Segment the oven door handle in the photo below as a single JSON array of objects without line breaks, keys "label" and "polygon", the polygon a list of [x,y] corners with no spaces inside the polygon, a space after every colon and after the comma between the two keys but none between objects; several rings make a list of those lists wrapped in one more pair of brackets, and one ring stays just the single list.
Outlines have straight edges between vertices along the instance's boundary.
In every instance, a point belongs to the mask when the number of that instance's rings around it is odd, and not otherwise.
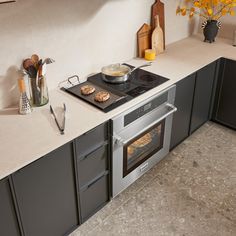
[{"label": "oven door handle", "polygon": [[[177,108],[172,104],[168,103],[164,106],[167,108],[168,112],[167,112],[162,116],[146,127],[134,135],[137,136],[138,136],[143,133],[147,130],[154,126],[172,114],[177,111]],[[124,140],[123,138],[116,134],[113,134],[113,138],[114,144],[118,144],[123,146],[127,144],[129,141],[130,140],[131,140],[135,137],[133,137],[128,140]]]}]

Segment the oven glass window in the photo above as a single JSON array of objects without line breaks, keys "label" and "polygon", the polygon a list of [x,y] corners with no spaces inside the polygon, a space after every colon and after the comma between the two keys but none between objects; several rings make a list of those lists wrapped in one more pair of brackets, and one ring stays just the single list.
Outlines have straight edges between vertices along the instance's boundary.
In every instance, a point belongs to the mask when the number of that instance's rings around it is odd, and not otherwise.
[{"label": "oven glass window", "polygon": [[164,133],[165,120],[161,122],[160,122],[140,135],[133,139],[124,146],[124,158],[123,175],[124,177],[136,168],[150,157],[160,150],[163,147]]}]

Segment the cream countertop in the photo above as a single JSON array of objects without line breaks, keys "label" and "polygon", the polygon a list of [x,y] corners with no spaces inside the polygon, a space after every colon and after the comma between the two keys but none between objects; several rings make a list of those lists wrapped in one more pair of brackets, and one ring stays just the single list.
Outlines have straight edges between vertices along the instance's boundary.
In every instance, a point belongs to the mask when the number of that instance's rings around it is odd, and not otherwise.
[{"label": "cream countertop", "polygon": [[[50,91],[50,103],[55,107],[61,107],[64,102],[67,107],[66,130],[63,136],[59,133],[54,120],[50,114],[49,105],[35,109],[32,114],[25,116],[18,115],[17,110],[13,109],[0,111],[0,179],[1,179],[36,160],[55,149],[81,135],[89,130],[119,114],[149,97],[174,84],[187,76],[221,57],[231,58],[236,60],[236,48],[232,46],[230,40],[222,39],[218,39],[216,43],[210,44],[202,42],[201,36],[194,36],[175,43],[168,46],[164,54],[160,55],[156,60],[151,67],[147,67],[146,70],[159,75],[169,78],[170,80],[163,84],[117,108],[108,113],[105,113],[62,91],[56,90]],[[141,59],[132,59],[126,63],[136,66],[140,65],[145,61]]]}]

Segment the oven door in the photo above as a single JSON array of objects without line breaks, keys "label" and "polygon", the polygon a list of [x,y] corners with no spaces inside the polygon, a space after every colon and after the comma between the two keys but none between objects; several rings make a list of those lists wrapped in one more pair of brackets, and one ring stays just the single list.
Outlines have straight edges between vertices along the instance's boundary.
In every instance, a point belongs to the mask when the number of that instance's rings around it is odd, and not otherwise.
[{"label": "oven door", "polygon": [[166,155],[167,155],[169,151],[171,131],[172,121],[172,115],[177,109],[172,105],[166,102],[165,104],[153,111],[149,114],[125,128],[119,133],[114,133],[113,136],[113,194],[114,197],[152,167]]},{"label": "oven door", "polygon": [[136,136],[129,141],[123,145],[123,177],[127,176],[128,174],[139,166],[144,162],[150,157],[156,153],[161,149],[163,148],[164,138],[165,124],[165,120],[162,120],[162,121],[154,125],[137,136]]}]

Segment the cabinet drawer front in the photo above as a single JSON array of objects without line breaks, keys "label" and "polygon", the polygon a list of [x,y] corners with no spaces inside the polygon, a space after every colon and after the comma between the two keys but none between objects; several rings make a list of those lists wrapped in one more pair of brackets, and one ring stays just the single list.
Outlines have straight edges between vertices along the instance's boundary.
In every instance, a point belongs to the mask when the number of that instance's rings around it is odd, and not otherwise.
[{"label": "cabinet drawer front", "polygon": [[90,216],[96,212],[102,206],[109,200],[108,187],[108,175],[104,175],[97,181],[92,185],[90,186],[85,190],[80,192],[81,213],[82,218],[82,222],[83,222]]},{"label": "cabinet drawer front", "polygon": [[79,137],[76,141],[77,155],[80,157],[85,155],[91,152],[95,149],[103,144],[108,138],[108,125],[109,124],[105,123],[91,130]]},{"label": "cabinet drawer front", "polygon": [[78,171],[80,187],[84,186],[84,185],[93,180],[102,173],[104,173],[108,168],[108,159],[107,161],[108,153],[108,146],[107,144],[102,146],[90,154],[86,156],[81,160],[79,161],[78,166]]}]

